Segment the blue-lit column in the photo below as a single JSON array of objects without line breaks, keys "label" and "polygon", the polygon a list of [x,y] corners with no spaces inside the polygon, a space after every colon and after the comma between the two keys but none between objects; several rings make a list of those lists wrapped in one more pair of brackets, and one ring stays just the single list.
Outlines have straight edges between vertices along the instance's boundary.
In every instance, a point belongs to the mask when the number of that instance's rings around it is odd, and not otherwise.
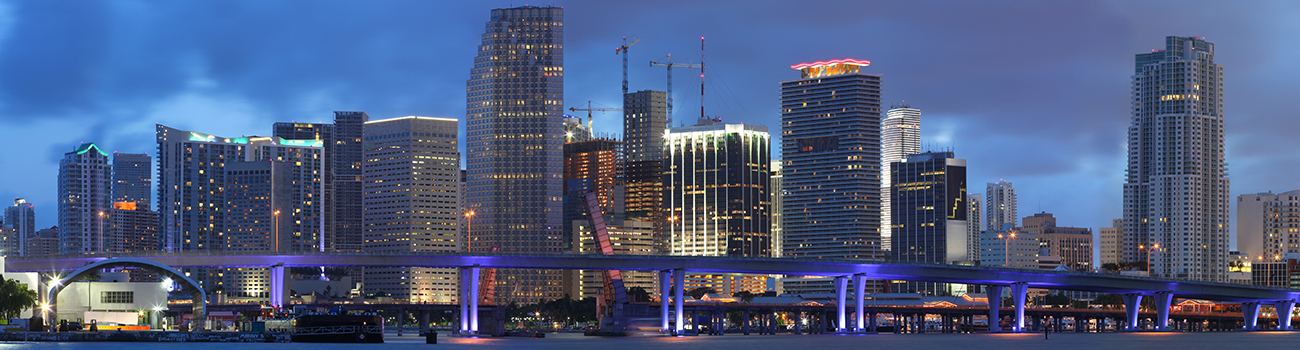
[{"label": "blue-lit column", "polygon": [[1013,301],[1015,304],[1015,317],[1013,325],[1013,332],[1020,332],[1024,330],[1024,320],[1025,306],[1028,288],[1026,282],[1019,282],[1011,284],[1011,289]]},{"label": "blue-lit column", "polygon": [[987,295],[989,311],[988,322],[988,331],[992,333],[1001,332],[1002,330],[1000,326],[1000,310],[1004,285],[989,285],[987,288]]},{"label": "blue-lit column", "polygon": [[669,303],[671,293],[669,288],[671,276],[670,271],[672,270],[659,271],[659,286],[661,305],[661,333],[668,334],[670,333],[669,322]]},{"label": "blue-lit column", "polygon": [[857,332],[864,332],[866,329],[865,325],[866,318],[864,313],[866,278],[866,276],[862,274],[855,274],[853,278],[856,295],[855,296],[855,316],[856,320],[855,327]]},{"label": "blue-lit column", "polygon": [[285,283],[284,264],[280,263],[270,268],[271,289],[270,302],[273,308],[278,309],[284,306],[284,296],[286,293]]},{"label": "blue-lit column", "polygon": [[685,273],[684,269],[673,269],[673,288],[675,316],[674,335],[682,335],[684,330],[684,289]]},{"label": "blue-lit column", "polygon": [[1280,330],[1290,330],[1291,322],[1291,316],[1295,307],[1295,300],[1283,300],[1274,303],[1275,309],[1279,319],[1278,328]]},{"label": "blue-lit column", "polygon": [[469,320],[469,329],[472,334],[478,334],[479,328],[478,323],[479,283],[480,285],[479,277],[480,269],[477,264],[476,266],[466,269],[470,275],[467,276],[469,287],[470,299],[468,304],[470,317]]},{"label": "blue-lit column", "polygon": [[1245,324],[1243,328],[1246,330],[1258,330],[1258,316],[1260,309],[1260,302],[1247,302],[1241,304],[1241,307]]},{"label": "blue-lit column", "polygon": [[1133,293],[1122,295],[1125,306],[1126,317],[1125,320],[1126,322],[1125,329],[1131,331],[1138,330],[1139,309],[1142,296],[1141,294]]},{"label": "blue-lit column", "polygon": [[468,290],[468,269],[463,267],[458,269],[458,281],[460,308],[460,317],[459,321],[460,325],[460,334],[465,335],[469,333],[469,305],[471,297]]},{"label": "blue-lit column", "polygon": [[836,332],[844,332],[845,330],[846,315],[847,287],[848,278],[844,276],[837,276],[834,280],[836,290],[837,304],[837,317]]},{"label": "blue-lit column", "polygon": [[1169,323],[1169,316],[1173,295],[1173,291],[1162,291],[1154,293],[1153,300],[1157,309],[1157,318],[1155,321],[1154,329],[1158,331],[1166,331]]}]

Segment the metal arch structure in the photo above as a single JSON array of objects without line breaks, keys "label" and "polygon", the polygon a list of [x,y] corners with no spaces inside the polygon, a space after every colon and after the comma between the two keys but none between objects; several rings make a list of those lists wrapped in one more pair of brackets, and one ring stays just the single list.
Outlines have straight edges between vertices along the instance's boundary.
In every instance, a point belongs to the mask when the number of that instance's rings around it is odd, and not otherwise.
[{"label": "metal arch structure", "polygon": [[206,304],[207,294],[196,282],[170,266],[149,260],[137,258],[100,258],[101,260],[92,262],[74,271],[65,277],[60,279],[48,292],[48,300],[53,304],[58,301],[57,296],[68,285],[67,281],[73,281],[96,270],[111,267],[134,267],[160,273],[169,278],[181,284],[182,290],[191,294],[195,315],[207,316]]}]

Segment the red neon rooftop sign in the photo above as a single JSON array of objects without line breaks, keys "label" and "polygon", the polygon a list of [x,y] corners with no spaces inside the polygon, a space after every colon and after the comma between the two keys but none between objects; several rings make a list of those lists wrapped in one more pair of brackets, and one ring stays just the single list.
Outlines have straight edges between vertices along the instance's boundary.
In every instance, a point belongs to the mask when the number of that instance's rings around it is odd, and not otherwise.
[{"label": "red neon rooftop sign", "polygon": [[871,61],[846,58],[845,59],[841,59],[826,61],[819,61],[811,63],[802,63],[790,66],[793,69],[800,69],[841,64],[845,64],[861,66],[869,66]]}]

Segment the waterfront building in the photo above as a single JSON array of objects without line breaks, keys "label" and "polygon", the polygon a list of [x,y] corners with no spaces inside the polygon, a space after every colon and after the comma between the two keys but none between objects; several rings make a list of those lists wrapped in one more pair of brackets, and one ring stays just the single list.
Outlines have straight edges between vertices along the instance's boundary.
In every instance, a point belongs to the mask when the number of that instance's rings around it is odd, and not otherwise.
[{"label": "waterfront building", "polygon": [[111,170],[108,154],[93,143],[83,143],[71,152],[65,153],[60,162],[58,181],[58,200],[59,253],[64,254],[91,254],[103,252],[104,247],[104,222],[111,206]]},{"label": "waterfront building", "polygon": [[1017,204],[1017,199],[1014,187],[1010,182],[1003,180],[987,184],[985,195],[987,196],[985,204],[986,208],[985,214],[987,218],[985,221],[986,230],[998,230],[1008,225],[1011,227],[1018,227]]},{"label": "waterfront building", "polygon": [[[474,220],[475,252],[487,252],[495,247],[506,253],[556,254],[562,252],[563,188],[563,90],[563,8],[523,6],[492,10],[467,83],[466,157],[468,208],[476,213]],[[561,276],[558,271],[527,269],[499,269],[496,276],[495,286],[498,303],[518,302],[526,304],[562,298]]]},{"label": "waterfront building", "polygon": [[23,198],[15,198],[13,206],[5,207],[4,227],[13,230],[13,234],[18,241],[18,256],[25,256],[31,253],[26,248],[30,245],[25,242],[36,234],[36,226],[34,206]]},{"label": "waterfront building", "polygon": [[[457,141],[458,121],[454,119],[418,117],[404,117],[366,122],[364,130],[363,169],[365,176],[363,200],[365,233],[364,251],[386,253],[431,252],[462,252],[460,221],[462,214],[460,206],[460,165]],[[386,292],[395,300],[414,302],[449,303],[458,301],[457,274],[455,268],[364,268],[365,287],[367,292]]]},{"label": "waterfront building", "polygon": [[152,158],[147,154],[114,153],[112,167],[112,199],[113,203],[122,202],[136,203],[136,207],[145,210],[150,210],[152,202],[152,173]]},{"label": "waterfront building", "polygon": [[894,162],[901,162],[909,155],[921,153],[920,148],[920,110],[912,108],[907,104],[891,106],[882,122],[881,166],[881,248],[889,250],[892,246],[890,241],[892,236],[891,215],[891,204],[892,198],[889,194],[891,190],[890,167]]},{"label": "waterfront building", "polygon": [[1040,265],[1046,265],[1041,262],[1043,256],[1050,256],[1059,259],[1050,268],[1055,268],[1060,265],[1064,265],[1068,268],[1083,272],[1090,272],[1096,267],[1093,263],[1093,237],[1091,229],[1087,228],[1058,226],[1056,218],[1050,213],[1043,212],[1026,217],[1022,220],[1023,226],[1017,231],[1033,231],[1038,234],[1040,246]]},{"label": "waterfront building", "polygon": [[1151,261],[1151,276],[1208,281],[1226,281],[1229,241],[1229,186],[1224,146],[1223,66],[1214,62],[1214,45],[1202,38],[1167,36],[1164,49],[1136,55],[1132,87],[1132,117],[1128,132],[1128,165],[1123,192],[1123,239],[1120,246],[1125,261],[1140,261],[1143,254],[1139,246],[1159,245],[1182,254],[1161,254]]},{"label": "waterfront building", "polygon": [[114,206],[108,215],[108,223],[105,246],[106,252],[113,253],[130,253],[155,252],[160,250],[161,242],[158,226],[158,213],[147,209],[143,204],[134,202],[114,202]]}]

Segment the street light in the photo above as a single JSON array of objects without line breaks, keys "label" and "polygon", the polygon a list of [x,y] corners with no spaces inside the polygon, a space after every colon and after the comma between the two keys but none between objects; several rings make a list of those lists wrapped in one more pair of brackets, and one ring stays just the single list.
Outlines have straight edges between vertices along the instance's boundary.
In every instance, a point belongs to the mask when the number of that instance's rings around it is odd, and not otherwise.
[{"label": "street light", "polygon": [[1004,240],[1004,267],[1009,267],[1009,241],[1015,238],[1015,233],[1016,232],[1012,231],[1008,233],[1008,237],[1004,239],[1003,234],[999,233],[997,237],[1001,240]]},{"label": "street light", "polygon": [[275,249],[276,253],[280,251],[279,247],[280,237],[278,231],[279,231],[278,218],[279,213],[280,215],[280,210],[275,210],[273,213],[274,237],[273,237]]},{"label": "street light", "polygon": [[103,222],[105,215],[104,211],[98,211],[98,227],[99,225],[98,234],[98,250],[101,252],[105,252],[106,250],[104,246],[104,239]]},{"label": "street light", "polygon": [[1147,251],[1147,267],[1146,265],[1147,273],[1147,277],[1151,277],[1152,273],[1151,260],[1151,256],[1152,250],[1156,250],[1159,249],[1159,244],[1155,243],[1148,249],[1143,245],[1139,245],[1139,250],[1146,249]]},{"label": "street light", "polygon": [[472,244],[472,219],[476,214],[475,210],[470,210],[463,215],[466,217],[467,223],[466,246],[466,252],[471,252]]}]

